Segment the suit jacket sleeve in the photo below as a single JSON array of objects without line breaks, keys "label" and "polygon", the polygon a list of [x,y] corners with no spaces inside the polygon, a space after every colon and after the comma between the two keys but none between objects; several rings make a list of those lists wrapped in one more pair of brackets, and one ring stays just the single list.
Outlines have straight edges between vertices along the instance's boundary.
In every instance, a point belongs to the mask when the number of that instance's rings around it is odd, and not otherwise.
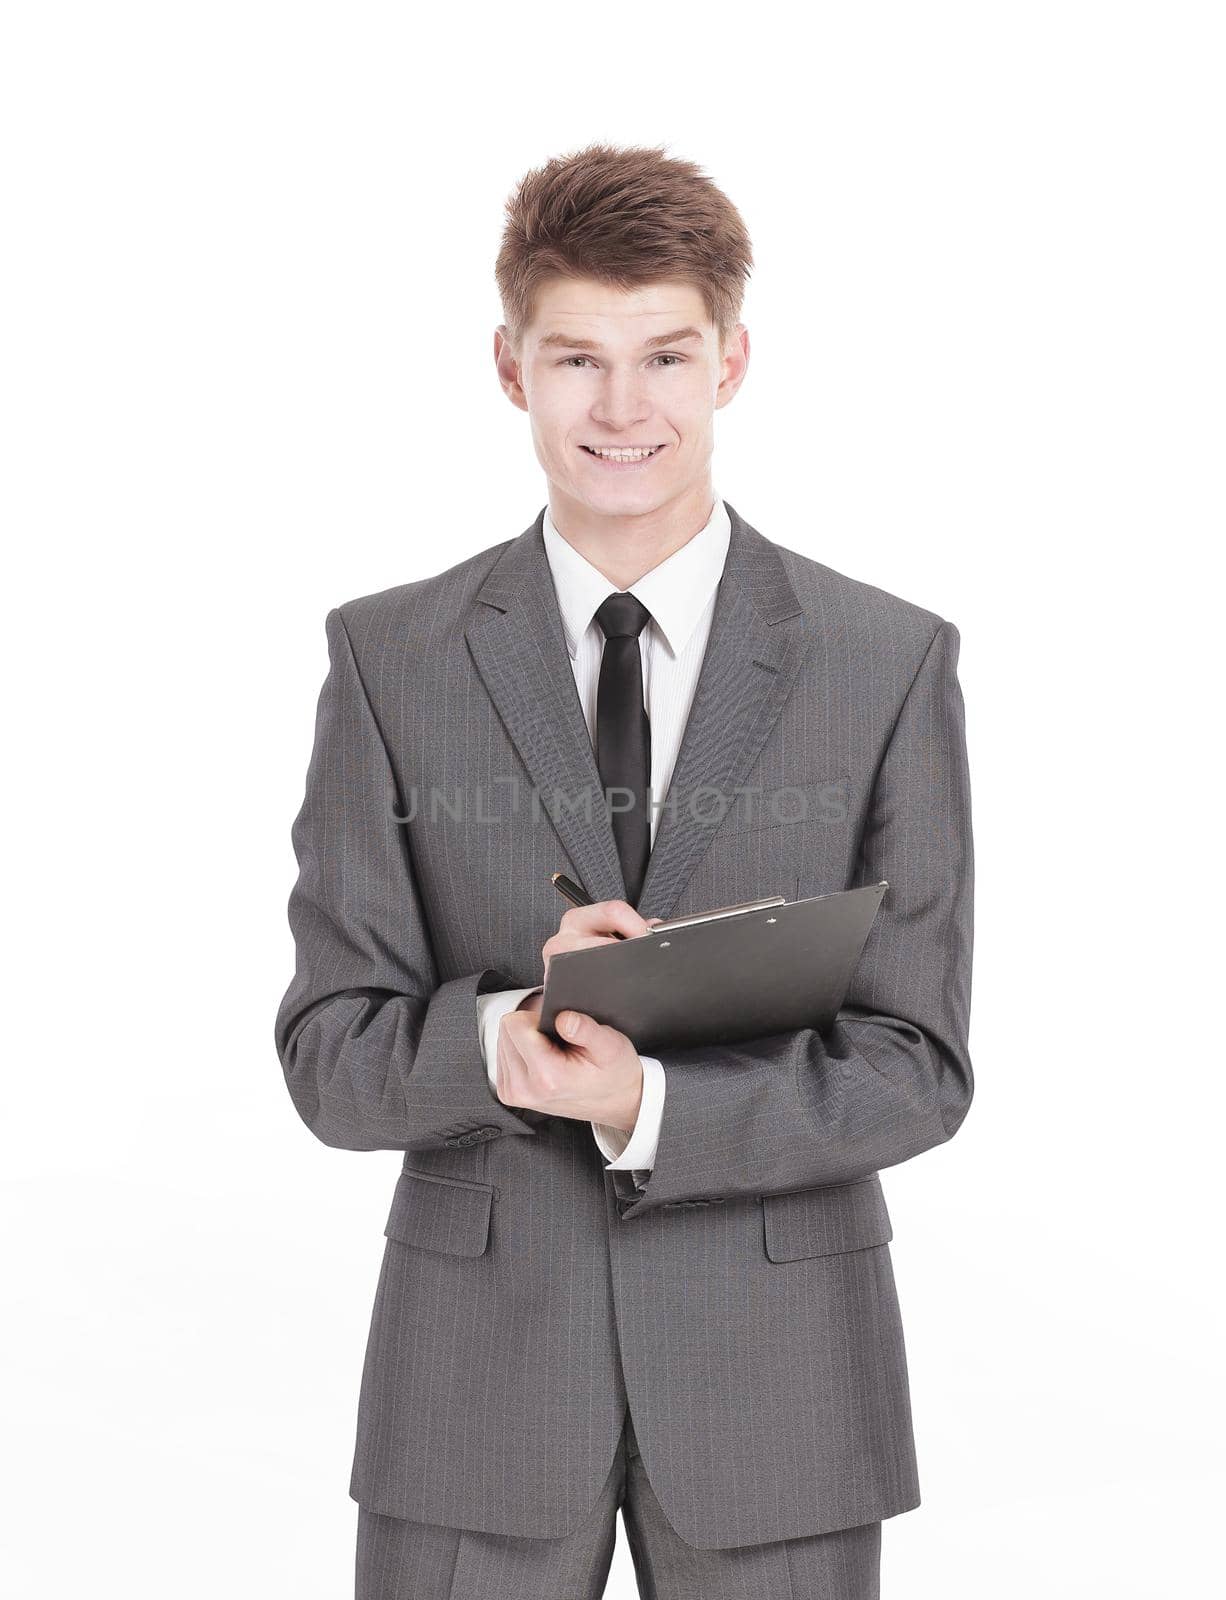
[{"label": "suit jacket sleeve", "polygon": [[879,766],[864,826],[855,884],[889,883],[843,1007],[825,1037],[808,1028],[728,1046],[657,1050],[669,1084],[653,1169],[644,1193],[622,1212],[623,1220],[672,1201],[775,1193],[865,1178],[950,1139],[967,1115],[974,1087],[968,1045],[973,929],[973,849],[963,701],[956,671],[960,639],[954,624],[942,620],[911,683]]},{"label": "suit jacket sleeve", "polygon": [[391,761],[366,694],[341,611],[335,608],[326,620],[330,667],[321,693],[304,800],[291,834],[300,871],[289,901],[289,920],[296,947],[296,972],[278,1010],[274,1036],[289,1093],[304,1123],[328,1146],[355,1150],[432,1148],[476,1128],[534,1136],[535,1126],[499,1101],[489,1085],[473,1015],[478,994],[509,987],[511,979],[493,967],[440,980],[401,816],[406,814]]}]

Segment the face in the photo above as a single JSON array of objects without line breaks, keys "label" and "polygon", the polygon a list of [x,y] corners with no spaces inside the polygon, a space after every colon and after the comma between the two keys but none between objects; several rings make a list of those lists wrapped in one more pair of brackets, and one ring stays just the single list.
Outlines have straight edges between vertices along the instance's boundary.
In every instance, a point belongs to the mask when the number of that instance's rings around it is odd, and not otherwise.
[{"label": "face", "polygon": [[[741,382],[748,360],[748,333],[738,324],[727,352],[720,351],[699,290],[686,283],[662,282],[626,291],[585,279],[554,278],[537,289],[532,318],[516,360],[501,326],[494,342],[499,374],[509,397],[529,413],[536,454],[550,483],[551,503],[585,518],[641,516],[692,500],[695,514],[705,517],[710,505],[714,412],[728,403]],[[609,461],[594,452],[645,447],[651,454]]]}]

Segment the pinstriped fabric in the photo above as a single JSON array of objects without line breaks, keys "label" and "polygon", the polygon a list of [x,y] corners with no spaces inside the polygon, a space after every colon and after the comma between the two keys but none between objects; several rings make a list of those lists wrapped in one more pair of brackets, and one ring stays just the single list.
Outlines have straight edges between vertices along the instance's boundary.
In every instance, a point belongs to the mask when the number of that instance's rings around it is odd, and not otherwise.
[{"label": "pinstriped fabric", "polygon": [[[709,1193],[744,1194],[854,1181],[947,1140],[969,1109],[973,1086],[968,1047],[972,926],[972,844],[961,696],[956,682],[957,632],[943,621],[932,636],[898,714],[864,811],[851,878],[856,885],[885,879],[890,885],[839,1017],[826,1038],[806,1029],[716,1051],[702,1048],[656,1052],[666,1074],[667,1094],[649,1195],[655,1204]],[[746,1142],[735,1137],[751,1117],[755,1136]]]},{"label": "pinstriped fabric", "polygon": [[643,1469],[629,1413],[610,1474],[590,1514],[564,1539],[525,1540],[419,1523],[359,1509],[355,1600],[598,1600],[604,1593],[614,1548],[617,1510],[621,1507],[640,1595],[660,1600],[880,1600],[881,1521],[805,1538],[724,1550],[699,1550],[679,1538],[665,1517]]},{"label": "pinstriped fabric", "polygon": [[805,1259],[886,1243],[892,1236],[892,1228],[880,1183],[871,1179],[862,1181],[869,1187],[863,1191],[860,1184],[836,1185],[829,1192],[821,1208],[812,1206],[806,1191],[776,1194],[765,1197],[765,1252],[774,1261]]},{"label": "pinstriped fabric", "polygon": [[[732,530],[708,644],[639,904],[645,915],[678,915],[761,893],[813,894],[885,878],[891,883],[841,1017],[825,1041],[803,1031],[725,1049],[662,1053],[668,1087],[655,1164],[640,1194],[629,1172],[606,1172],[587,1126],[502,1107],[486,1078],[475,1021],[477,994],[539,983],[541,946],[558,925],[553,869],[578,878],[597,899],[625,895],[543,547],[540,524],[433,577],[343,605],[328,617],[330,664],[295,842],[301,871],[289,904],[298,966],[277,1018],[277,1045],[293,1104],[318,1138],[342,1149],[401,1149],[411,1181],[395,1195],[362,1378],[351,1493],[370,1512],[481,1533],[563,1539],[583,1522],[606,1483],[629,1401],[647,1475],[668,1524],[694,1549],[725,1550],[863,1526],[919,1503],[901,1320],[890,1261],[891,1226],[878,1171],[942,1143],[958,1129],[970,1103],[971,830],[956,628],[936,615],[765,540],[728,506]],[[741,791],[796,785],[827,801],[796,822],[747,817]],[[550,808],[588,788],[592,805]]]},{"label": "pinstriped fabric", "polygon": [[478,1256],[484,1252],[488,1244],[493,1194],[490,1184],[465,1181],[439,1173],[424,1173],[406,1169],[399,1179],[385,1230],[386,1236],[417,1248],[459,1256]]}]

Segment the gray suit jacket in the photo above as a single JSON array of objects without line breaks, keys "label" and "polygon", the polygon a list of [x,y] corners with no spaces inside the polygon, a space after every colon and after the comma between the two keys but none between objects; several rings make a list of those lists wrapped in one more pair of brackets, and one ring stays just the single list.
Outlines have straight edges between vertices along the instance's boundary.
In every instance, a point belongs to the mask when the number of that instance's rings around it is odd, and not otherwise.
[{"label": "gray suit jacket", "polygon": [[[568,657],[538,519],[520,535],[430,577],[339,606],[326,620],[331,659],[294,843],[301,871],[289,903],[298,965],[277,1017],[276,1042],[289,1092],[305,1124],[329,1147],[402,1151],[362,1377],[350,1495],[373,1510],[421,1521],[516,1536],[564,1536],[589,1512],[611,1468],[628,1402],[647,1474],[670,1522],[688,1543],[711,1549],[805,1536],[891,1516],[919,1504],[904,1342],[888,1243],[893,1232],[878,1172],[950,1139],[971,1104],[972,833],[956,628],[939,616],[765,539],[728,506],[733,530],[704,663],[638,906],[663,918],[780,891],[791,899],[887,879],[890,884],[843,1009],[825,1039],[809,1029],[730,1046],[661,1051],[667,1094],[654,1171],[607,1173],[588,1124],[501,1105],[485,1076],[475,1018],[478,993],[541,982],[541,949],[564,910],[548,874],[565,869],[596,899],[625,898],[619,861]],[[762,797],[784,785],[810,797],[804,820],[778,823]]]}]

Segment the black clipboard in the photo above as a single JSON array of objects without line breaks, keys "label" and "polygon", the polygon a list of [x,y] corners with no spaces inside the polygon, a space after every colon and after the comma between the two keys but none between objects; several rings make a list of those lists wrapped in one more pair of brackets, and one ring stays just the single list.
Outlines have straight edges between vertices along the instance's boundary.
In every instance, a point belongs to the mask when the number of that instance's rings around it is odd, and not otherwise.
[{"label": "black clipboard", "polygon": [[662,1048],[720,1044],[805,1028],[828,1031],[843,1001],[888,884],[884,882],[788,902],[780,895],[668,920],[638,936],[550,957],[537,1027],[559,1042],[555,1019],[562,1010],[575,1009],[625,1033],[643,1055]]}]

